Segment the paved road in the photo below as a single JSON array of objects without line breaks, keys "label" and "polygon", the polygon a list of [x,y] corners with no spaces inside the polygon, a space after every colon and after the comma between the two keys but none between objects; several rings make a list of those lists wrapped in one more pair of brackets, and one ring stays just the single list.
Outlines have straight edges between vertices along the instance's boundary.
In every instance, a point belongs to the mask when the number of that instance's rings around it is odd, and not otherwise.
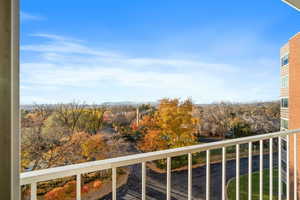
[{"label": "paved road", "polygon": [[[130,167],[131,169],[131,173],[128,180],[128,184],[127,184],[118,190],[118,199],[125,200],[137,200],[141,199],[141,165],[135,165]],[[166,175],[156,173],[148,169],[147,172],[147,200],[162,200],[166,198],[165,194],[166,188]],[[180,172],[172,172],[171,178],[172,190],[172,200],[187,200],[187,185],[188,180],[187,171],[182,171]],[[206,166],[195,168],[193,170],[193,186],[192,191],[194,200],[198,200],[205,199],[206,183]],[[221,189],[222,167],[221,163],[211,164],[211,200],[217,200],[221,199]],[[227,162],[226,172],[227,176],[227,181],[235,176],[236,166],[236,160],[231,160]],[[240,158],[240,174],[248,174],[248,158]],[[259,171],[259,156],[253,156],[253,171]],[[264,168],[269,168],[269,156],[265,154],[264,159]],[[277,154],[274,154],[274,166],[278,165],[277,164]],[[111,199],[111,194],[110,196],[102,199],[105,200]]]}]

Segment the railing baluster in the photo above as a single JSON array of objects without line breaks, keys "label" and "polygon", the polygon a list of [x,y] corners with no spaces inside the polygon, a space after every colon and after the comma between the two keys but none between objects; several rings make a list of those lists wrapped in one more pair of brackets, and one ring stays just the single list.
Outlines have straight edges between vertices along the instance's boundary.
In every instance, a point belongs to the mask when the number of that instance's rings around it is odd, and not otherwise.
[{"label": "railing baluster", "polygon": [[298,183],[297,176],[298,160],[298,147],[297,134],[294,134],[294,200],[297,200],[297,187]]},{"label": "railing baluster", "polygon": [[210,198],[210,150],[207,150],[206,153],[207,157],[206,158],[206,200],[209,200]]},{"label": "railing baluster", "polygon": [[188,200],[192,200],[192,153],[189,153],[188,156]]},{"label": "railing baluster", "polygon": [[282,200],[282,161],[281,163],[282,157],[282,148],[281,150],[282,141],[281,137],[282,136],[278,137],[278,149],[279,153],[278,158],[278,163],[279,167],[278,172],[278,182],[279,183],[278,186],[279,184],[278,188],[279,186],[278,193],[278,200]]},{"label": "railing baluster", "polygon": [[117,170],[115,166],[113,169],[112,167],[112,198],[113,200],[117,200]]},{"label": "railing baluster", "polygon": [[222,200],[225,200],[226,198],[226,147],[223,147],[222,150]]},{"label": "railing baluster", "polygon": [[258,199],[263,200],[263,140],[260,140],[260,167],[259,165],[260,175],[259,173],[260,179],[259,188],[260,188],[259,192],[260,194],[260,198]]},{"label": "railing baluster", "polygon": [[270,176],[269,179],[269,196],[270,200],[274,199],[273,198],[273,138],[270,138],[269,143],[270,152],[269,159],[270,172],[268,173],[270,173],[269,176]]},{"label": "railing baluster", "polygon": [[251,200],[252,198],[252,142],[249,142],[249,149],[248,147],[249,152],[247,153],[249,153],[248,158],[248,199]]},{"label": "railing baluster", "polygon": [[31,184],[31,200],[37,200],[37,183],[35,182]]},{"label": "railing baluster", "polygon": [[287,164],[286,170],[287,168],[286,176],[287,182],[286,187],[287,199],[289,200],[290,198],[290,147],[289,149],[290,145],[290,141],[289,138],[290,138],[287,134],[286,140],[287,144],[286,146],[287,150],[286,153],[287,151],[287,155],[286,166]]},{"label": "railing baluster", "polygon": [[77,174],[76,177],[76,200],[81,200],[81,174]]},{"label": "railing baluster", "polygon": [[240,198],[240,193],[239,189],[240,185],[240,146],[238,143],[236,146],[236,200],[239,200]]},{"label": "railing baluster", "polygon": [[170,200],[171,198],[171,157],[167,157],[167,200]]},{"label": "railing baluster", "polygon": [[146,200],[146,163],[144,162],[142,162],[142,200]]},{"label": "railing baluster", "polygon": [[[80,200],[82,196],[81,191],[81,187],[82,173],[89,173],[95,170],[112,170],[112,199],[117,200],[117,168],[135,164],[141,164],[142,176],[142,192],[141,199],[146,200],[146,171],[147,173],[146,163],[154,160],[163,159],[167,159],[166,190],[166,199],[171,200],[171,182],[172,168],[171,163],[172,157],[188,154],[188,192],[187,199],[192,200],[192,182],[192,175],[193,171],[192,167],[192,152],[202,152],[206,151],[206,200],[210,200],[211,186],[211,153],[212,149],[218,149],[222,148],[222,193],[222,200],[226,200],[226,161],[227,163],[226,153],[227,147],[235,145],[236,149],[236,199],[240,200],[240,174],[241,170],[240,165],[240,148],[241,144],[248,145],[249,150],[248,155],[248,199],[252,199],[252,184],[259,184],[259,199],[262,200],[264,193],[264,185],[265,180],[263,180],[264,174],[264,141],[269,139],[269,166],[270,170],[269,175],[269,192],[270,200],[277,196],[279,200],[283,200],[283,191],[286,192],[286,199],[299,199],[297,195],[298,183],[298,140],[297,135],[300,130],[280,132],[237,139],[233,140],[228,140],[211,144],[198,145],[163,151],[141,154],[134,156],[123,157],[119,159],[110,159],[102,161],[96,161],[89,163],[76,164],[72,166],[64,166],[53,169],[47,169],[36,172],[25,172],[20,175],[20,185],[30,185],[30,195],[28,194],[30,200],[37,200],[37,183],[67,176],[76,176],[76,200]],[[253,143],[259,142],[259,183],[252,180],[253,160]],[[278,152],[278,192],[274,192],[274,154]],[[276,137],[278,140],[278,151],[274,149],[274,143],[277,143]],[[287,181],[286,188],[283,187],[283,179]],[[290,148],[294,150],[293,158],[291,154]],[[293,137],[294,141],[291,145],[290,143]],[[285,160],[287,163],[287,170],[285,167]],[[286,136],[286,147],[284,142]],[[295,184],[291,188],[291,183]],[[287,148],[287,152],[285,152],[285,148]],[[294,167],[292,172],[291,167]],[[293,178],[290,176],[293,174]],[[286,178],[285,171],[286,170]]]}]

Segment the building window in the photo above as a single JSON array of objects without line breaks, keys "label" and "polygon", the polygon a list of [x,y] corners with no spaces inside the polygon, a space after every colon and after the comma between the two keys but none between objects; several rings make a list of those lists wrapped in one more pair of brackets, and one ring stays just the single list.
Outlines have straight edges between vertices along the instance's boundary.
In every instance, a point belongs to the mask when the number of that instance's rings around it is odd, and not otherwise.
[{"label": "building window", "polygon": [[[287,151],[287,142],[285,138],[287,137],[283,138],[282,139],[282,153],[286,153]],[[285,160],[286,162],[286,159],[282,159]],[[281,157],[284,158],[284,156]]]},{"label": "building window", "polygon": [[287,166],[286,162],[284,162],[283,160],[281,161],[282,169],[284,172],[287,172]]},{"label": "building window", "polygon": [[281,98],[281,108],[288,108],[288,98]]},{"label": "building window", "polygon": [[281,88],[288,88],[288,76],[285,76],[281,78]]},{"label": "building window", "polygon": [[281,128],[286,129],[288,129],[288,120],[286,119],[281,119]]},{"label": "building window", "polygon": [[281,58],[281,66],[284,66],[288,64],[289,62],[289,55],[288,54],[284,56]]}]

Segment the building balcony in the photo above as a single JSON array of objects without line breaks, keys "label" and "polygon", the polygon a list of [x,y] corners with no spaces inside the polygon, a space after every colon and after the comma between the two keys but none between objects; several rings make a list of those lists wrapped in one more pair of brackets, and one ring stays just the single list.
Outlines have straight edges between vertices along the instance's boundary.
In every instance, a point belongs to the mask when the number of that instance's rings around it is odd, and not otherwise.
[{"label": "building balcony", "polygon": [[[125,198],[119,198],[118,192],[117,173],[117,169],[123,167],[137,164],[139,173],[142,177],[134,183],[141,189],[136,191],[138,198],[128,198],[131,199],[163,199],[160,197],[156,198],[148,197],[148,190],[157,190],[165,195],[165,199],[169,200],[174,199],[220,199],[224,200],[227,199],[227,183],[230,178],[235,178],[235,199],[241,199],[241,184],[240,180],[242,175],[247,177],[248,199],[252,199],[254,185],[259,186],[259,199],[263,199],[263,195],[266,193],[264,187],[269,187],[268,194],[271,200],[275,196],[283,197],[283,199],[296,199],[297,184],[293,185],[292,183],[297,181],[297,150],[297,140],[294,140],[300,132],[299,130],[279,132],[209,143],[148,153],[144,153],[109,159],[47,169],[22,173],[21,176],[21,186],[30,185],[30,200],[37,200],[37,183],[72,176],[76,177],[76,200],[82,199],[82,175],[88,173],[104,170],[111,170],[111,199],[127,199]],[[147,163],[162,159],[166,159],[166,170],[162,177],[164,179],[157,183],[161,186],[156,188],[148,186],[155,184],[148,179]],[[184,171],[175,176],[175,172],[171,168],[171,162],[173,158],[187,154],[188,164]],[[205,163],[202,172],[196,167],[194,167],[192,162],[194,153],[205,152]],[[212,152],[217,149],[220,150],[221,159],[217,162],[212,162]],[[235,147],[234,157],[229,158],[227,148]],[[200,182],[196,181],[197,172],[203,181],[202,190],[200,187]],[[259,175],[259,180],[250,178],[256,170]],[[268,186],[263,178],[268,167]],[[274,179],[278,179],[278,190],[274,190],[275,186],[273,184]],[[248,149],[246,155],[242,155],[241,150],[242,146]],[[273,170],[278,168],[278,176],[275,177]],[[175,177],[179,179],[185,175],[187,176],[181,180],[174,180]],[[201,196],[197,190],[201,190]],[[290,149],[290,151],[285,151],[285,149]],[[289,146],[292,141],[293,145]],[[290,184],[283,184],[283,182]],[[177,189],[172,188],[176,186]]]}]

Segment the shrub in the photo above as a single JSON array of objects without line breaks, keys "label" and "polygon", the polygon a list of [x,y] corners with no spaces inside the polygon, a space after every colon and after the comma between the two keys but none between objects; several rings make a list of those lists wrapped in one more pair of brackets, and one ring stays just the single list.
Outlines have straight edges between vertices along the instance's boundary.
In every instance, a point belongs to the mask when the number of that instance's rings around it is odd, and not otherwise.
[{"label": "shrub", "polygon": [[90,188],[86,185],[82,187],[82,193],[88,193],[89,189]]},{"label": "shrub", "polygon": [[75,195],[76,189],[76,181],[74,180],[75,181],[71,181],[67,183],[64,187],[64,189],[65,193],[70,194],[74,193]]},{"label": "shrub", "polygon": [[59,187],[55,188],[47,193],[46,192],[45,199],[46,200],[61,200],[74,199],[76,196],[76,181],[70,181],[62,187]]},{"label": "shrub", "polygon": [[45,195],[45,200],[64,200],[66,199],[65,192],[63,187],[59,187],[57,188],[56,188],[52,190]]},{"label": "shrub", "polygon": [[94,180],[93,187],[93,188],[98,189],[102,186],[102,182],[100,180],[96,180],[95,182]]}]

